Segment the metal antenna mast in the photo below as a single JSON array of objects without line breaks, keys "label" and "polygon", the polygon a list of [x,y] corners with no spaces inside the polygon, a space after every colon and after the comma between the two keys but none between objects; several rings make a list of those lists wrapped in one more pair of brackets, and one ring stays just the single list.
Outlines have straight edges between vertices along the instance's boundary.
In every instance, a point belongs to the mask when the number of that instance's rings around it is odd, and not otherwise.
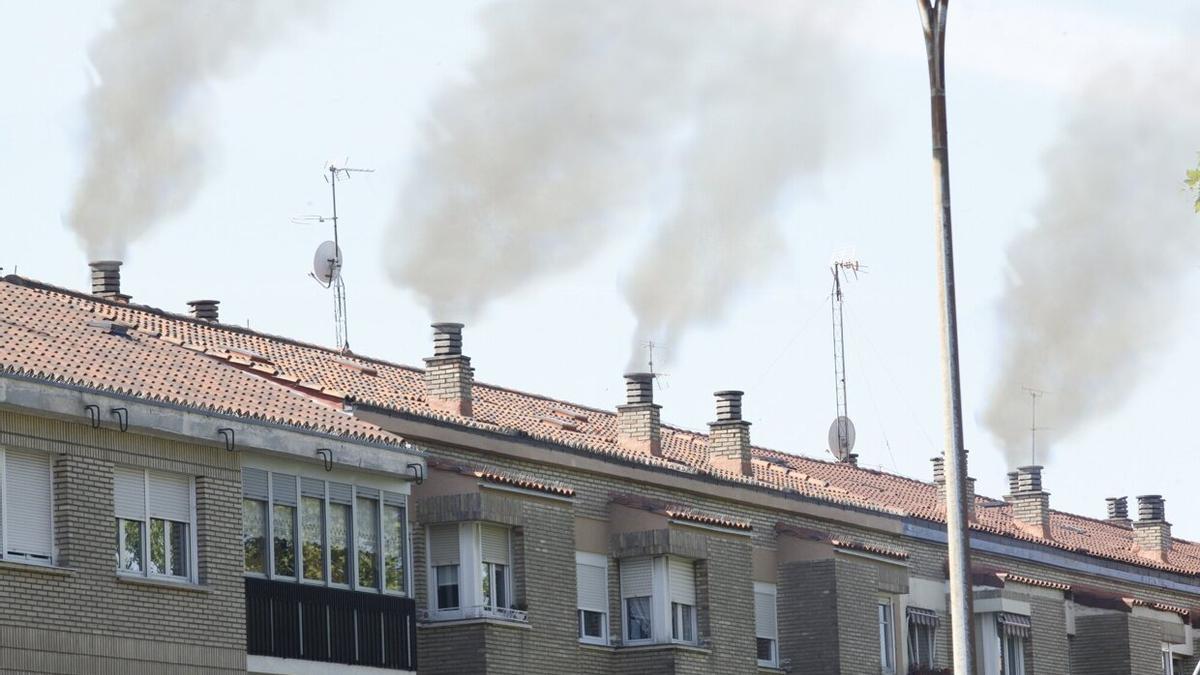
[{"label": "metal antenna mast", "polygon": [[311,275],[324,287],[334,289],[334,313],[335,335],[338,350],[349,351],[347,306],[344,280],[342,276],[343,259],[340,247],[339,230],[339,218],[337,208],[337,182],[350,179],[352,173],[372,173],[373,169],[352,168],[345,166],[339,166],[331,162],[325,166],[326,175],[324,177],[331,189],[331,204],[332,214],[329,218],[322,216],[306,216],[292,219],[296,223],[332,221],[333,235],[333,242],[326,242],[326,246],[332,243],[332,247],[325,253],[319,248],[316,262],[316,273]]},{"label": "metal antenna mast", "polygon": [[843,258],[834,260],[830,268],[833,281],[833,290],[831,296],[832,327],[833,335],[836,415],[831,436],[831,451],[839,460],[846,461],[853,446],[853,426],[848,416],[843,307],[844,298],[841,283],[843,275],[852,273],[857,279],[858,272],[865,269],[857,260]]},{"label": "metal antenna mast", "polygon": [[933,187],[936,234],[939,250],[938,269],[943,367],[945,435],[944,462],[946,481],[946,515],[953,671],[957,675],[975,675],[973,632],[973,599],[971,594],[970,557],[966,493],[967,463],[963,431],[952,235],[945,78],[945,35],[949,0],[917,0],[925,40],[930,90]]},{"label": "metal antenna mast", "polygon": [[1026,386],[1022,386],[1022,390],[1028,393],[1031,399],[1031,416],[1030,437],[1031,465],[1037,465],[1036,454],[1037,447],[1036,442],[1036,432],[1045,428],[1038,427],[1036,412],[1038,399],[1048,393],[1045,391]]}]

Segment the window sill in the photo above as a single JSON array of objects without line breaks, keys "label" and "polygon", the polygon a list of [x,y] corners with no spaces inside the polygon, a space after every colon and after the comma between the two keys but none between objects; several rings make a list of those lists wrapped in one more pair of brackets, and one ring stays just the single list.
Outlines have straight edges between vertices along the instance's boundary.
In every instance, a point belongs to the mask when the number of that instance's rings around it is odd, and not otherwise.
[{"label": "window sill", "polygon": [[72,577],[76,575],[76,570],[68,568],[11,560],[0,560],[0,570],[8,570],[22,572],[26,572],[51,576],[66,577]]},{"label": "window sill", "polygon": [[611,653],[616,650],[615,646],[598,642],[589,642],[581,640],[578,643],[580,648],[605,652],[607,653]]},{"label": "window sill", "polygon": [[192,593],[208,594],[212,592],[211,587],[190,582],[177,582],[138,576],[133,576],[121,574],[116,575],[118,583],[175,590]]},{"label": "window sill", "polygon": [[696,645],[677,643],[652,643],[650,644],[623,645],[616,647],[619,652],[662,651],[675,650],[696,653],[706,655],[712,654],[711,649]]},{"label": "window sill", "polygon": [[470,625],[492,625],[525,630],[533,629],[528,622],[491,617],[476,618],[424,619],[417,624],[420,629]]}]

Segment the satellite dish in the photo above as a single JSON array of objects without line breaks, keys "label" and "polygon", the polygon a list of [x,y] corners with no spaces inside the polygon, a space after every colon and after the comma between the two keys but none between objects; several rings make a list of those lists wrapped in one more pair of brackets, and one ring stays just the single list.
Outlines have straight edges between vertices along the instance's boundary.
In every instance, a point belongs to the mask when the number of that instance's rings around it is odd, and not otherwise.
[{"label": "satellite dish", "polygon": [[319,245],[314,255],[313,268],[313,275],[322,285],[329,286],[338,277],[342,263],[342,256],[340,250],[333,241],[326,241]]},{"label": "satellite dish", "polygon": [[845,461],[854,447],[856,438],[856,433],[854,425],[848,417],[840,416],[832,422],[828,435],[828,446],[831,453],[840,461]]}]

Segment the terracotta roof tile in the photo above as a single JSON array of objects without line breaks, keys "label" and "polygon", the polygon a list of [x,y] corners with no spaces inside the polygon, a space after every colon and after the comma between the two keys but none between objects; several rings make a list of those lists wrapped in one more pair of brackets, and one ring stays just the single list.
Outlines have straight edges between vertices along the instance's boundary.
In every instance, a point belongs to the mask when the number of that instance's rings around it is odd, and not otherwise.
[{"label": "terracotta roof tile", "polygon": [[[472,389],[473,418],[433,410],[425,402],[422,370],[222,324],[216,324],[133,304],[123,305],[9,276],[0,286],[0,368],[46,379],[75,382],[198,406],[387,441],[396,437],[341,412],[341,399],[481,430],[526,437],[608,457],[780,491],[810,499],[942,523],[946,518],[935,485],[880,471],[756,447],[752,449],[752,476],[741,476],[708,464],[706,435],[665,424],[662,429],[662,458],[626,451],[617,444],[616,413],[479,382]],[[1200,545],[1176,538],[1163,563],[1136,554],[1131,530],[1099,520],[1053,510],[1048,539],[1019,527],[1008,504],[977,495],[975,530],[1144,567],[1200,575]],[[136,327],[125,339],[82,327],[97,316]],[[228,360],[204,355],[206,351],[229,354]]]}]

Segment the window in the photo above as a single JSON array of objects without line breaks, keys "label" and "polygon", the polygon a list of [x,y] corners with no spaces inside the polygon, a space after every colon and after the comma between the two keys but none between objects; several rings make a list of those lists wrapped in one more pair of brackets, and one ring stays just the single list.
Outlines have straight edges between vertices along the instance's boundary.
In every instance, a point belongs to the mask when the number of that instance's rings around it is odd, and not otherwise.
[{"label": "window", "polygon": [[624,639],[626,643],[666,642],[671,641],[694,644],[699,642],[696,608],[694,562],[687,559],[663,556],[654,558],[637,558],[620,561]]},{"label": "window", "polygon": [[429,551],[430,564],[433,568],[436,587],[434,610],[451,610],[460,608],[459,577],[460,544],[459,537],[459,529],[457,525],[437,525],[428,527]]},{"label": "window", "polygon": [[930,668],[935,668],[935,635],[939,620],[936,613],[931,610],[910,607],[906,609],[908,629],[908,658],[910,666]]},{"label": "window", "polygon": [[893,606],[889,599],[881,599],[878,603],[879,645],[882,674],[891,675],[895,673],[895,656]]},{"label": "window", "polygon": [[620,576],[625,628],[624,639],[626,643],[650,642],[654,639],[652,610],[654,559],[647,558],[620,560]]},{"label": "window", "polygon": [[1184,664],[1184,657],[1173,653],[1169,644],[1164,644],[1162,654],[1162,671],[1163,675],[1190,675]]},{"label": "window", "polygon": [[600,644],[607,644],[608,605],[607,576],[607,557],[601,554],[576,552],[576,563],[578,623],[579,638],[581,642]]},{"label": "window", "polygon": [[118,571],[122,573],[190,581],[192,577],[193,525],[194,490],[192,477],[188,476],[119,466],[114,468],[114,500],[116,527],[115,560]]},{"label": "window", "polygon": [[667,559],[668,575],[668,587],[671,604],[672,628],[672,640],[680,642],[691,643],[697,642],[696,634],[695,587],[694,565],[693,560],[671,557]]},{"label": "window", "polygon": [[450,524],[431,525],[427,527],[430,574],[430,616],[433,620],[485,617],[493,617],[523,620],[523,614],[512,610],[514,605],[511,558],[511,532],[509,527],[484,523]]},{"label": "window", "polygon": [[1024,656],[1024,642],[1030,636],[1031,626],[1029,617],[1002,612],[996,614],[996,623],[1000,646],[1001,666],[1000,671],[1001,675],[1025,675]]},{"label": "window", "polygon": [[757,661],[759,665],[773,667],[778,665],[777,601],[777,590],[774,584],[755,582],[754,587],[756,638]]},{"label": "window", "polygon": [[48,565],[53,563],[52,480],[51,460],[49,455],[20,451],[0,449],[0,559],[4,559]]},{"label": "window", "polygon": [[485,609],[507,609],[511,607],[509,571],[510,567],[509,546],[509,529],[503,526],[480,524],[481,558],[481,592]]},{"label": "window", "polygon": [[404,495],[371,488],[243,466],[243,549],[246,573],[303,582],[368,590],[402,593],[407,592],[407,542],[406,500]]}]

